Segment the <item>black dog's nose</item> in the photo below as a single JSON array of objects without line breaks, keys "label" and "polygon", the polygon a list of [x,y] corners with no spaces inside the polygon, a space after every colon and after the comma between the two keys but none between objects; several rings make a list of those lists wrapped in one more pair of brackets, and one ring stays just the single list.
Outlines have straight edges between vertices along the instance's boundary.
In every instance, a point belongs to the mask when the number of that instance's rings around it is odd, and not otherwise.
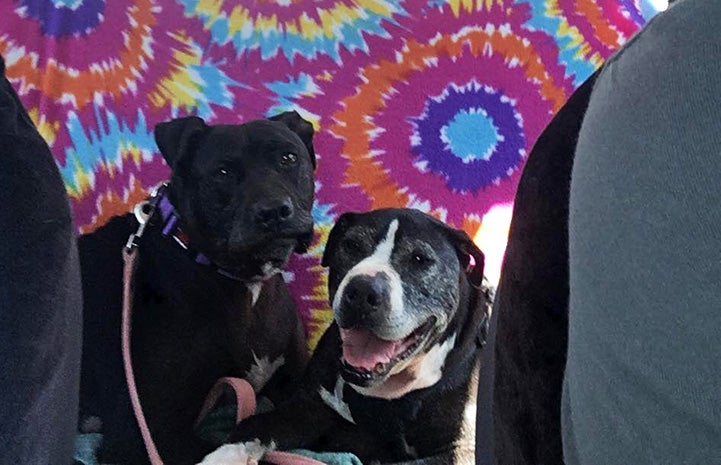
[{"label": "black dog's nose", "polygon": [[347,284],[343,292],[341,302],[346,320],[358,320],[356,321],[347,321],[351,327],[368,317],[387,308],[390,300],[390,286],[388,276],[384,273],[380,272],[373,276],[365,275],[359,275],[352,278]]},{"label": "black dog's nose", "polygon": [[268,227],[275,226],[287,221],[293,216],[294,210],[293,205],[289,198],[285,198],[287,199],[262,202],[259,202],[253,209],[253,218],[256,224]]}]

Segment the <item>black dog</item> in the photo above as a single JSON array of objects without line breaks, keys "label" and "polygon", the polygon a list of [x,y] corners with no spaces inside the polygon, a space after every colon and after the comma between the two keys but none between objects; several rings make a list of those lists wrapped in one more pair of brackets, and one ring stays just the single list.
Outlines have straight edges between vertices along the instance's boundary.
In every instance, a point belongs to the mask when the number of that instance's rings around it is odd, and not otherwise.
[{"label": "black dog", "polygon": [[[468,398],[475,395],[473,374],[477,366],[485,317],[491,299],[481,288],[484,256],[463,231],[453,229],[420,211],[407,209],[385,209],[363,214],[347,213],[341,216],[329,237],[322,263],[329,268],[329,295],[336,319],[321,339],[299,389],[291,400],[272,412],[255,416],[239,424],[231,439],[240,443],[225,445],[204,459],[203,465],[241,464],[254,460],[265,451],[256,442],[242,443],[256,439],[266,445],[273,441],[281,451],[299,447],[323,451],[345,451],[354,453],[365,463],[411,461],[415,463],[454,463],[460,445],[469,454],[464,463],[473,462],[473,431],[465,431],[464,412]],[[461,437],[463,432],[470,433],[470,439]],[[476,266],[468,268],[472,256]]]},{"label": "black dog", "polygon": [[[280,274],[293,250],[303,252],[311,239],[315,157],[312,143],[313,127],[293,111],[268,119],[237,125],[208,126],[198,117],[187,117],[160,124],[155,129],[156,142],[172,171],[171,179],[141,239],[133,300],[132,357],[140,399],[156,446],[166,464],[194,463],[212,448],[194,437],[193,424],[211,387],[221,376],[247,377],[256,388],[276,403],[284,388],[300,376],[308,360],[302,325]],[[132,215],[116,218],[95,233],[82,237],[79,242],[84,291],[85,325],[81,389],[81,431],[97,430],[101,418],[104,440],[99,460],[108,463],[142,463],[148,461],[130,405],[121,359],[120,322],[123,279],[121,249],[139,224]]]}]

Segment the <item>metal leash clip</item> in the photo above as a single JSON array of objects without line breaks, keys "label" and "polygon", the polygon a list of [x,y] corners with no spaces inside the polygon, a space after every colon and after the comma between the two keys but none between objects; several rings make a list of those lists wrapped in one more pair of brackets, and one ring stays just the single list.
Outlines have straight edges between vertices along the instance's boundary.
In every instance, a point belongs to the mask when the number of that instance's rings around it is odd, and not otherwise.
[{"label": "metal leash clip", "polygon": [[149,198],[140,202],[133,207],[133,212],[139,224],[137,231],[129,236],[128,240],[125,246],[126,251],[130,251],[138,246],[137,240],[141,238],[147,225],[154,214],[165,190],[169,183],[166,181],[154,187],[150,194]]}]

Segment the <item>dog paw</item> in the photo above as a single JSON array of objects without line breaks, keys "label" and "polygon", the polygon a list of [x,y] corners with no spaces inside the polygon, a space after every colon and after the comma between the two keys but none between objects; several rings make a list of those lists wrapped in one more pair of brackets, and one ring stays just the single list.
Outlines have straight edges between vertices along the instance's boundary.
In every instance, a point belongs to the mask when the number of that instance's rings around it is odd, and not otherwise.
[{"label": "dog paw", "polygon": [[224,445],[205,457],[199,465],[257,465],[265,453],[273,449],[273,444],[270,446],[263,446],[258,439],[257,441],[250,442]]}]

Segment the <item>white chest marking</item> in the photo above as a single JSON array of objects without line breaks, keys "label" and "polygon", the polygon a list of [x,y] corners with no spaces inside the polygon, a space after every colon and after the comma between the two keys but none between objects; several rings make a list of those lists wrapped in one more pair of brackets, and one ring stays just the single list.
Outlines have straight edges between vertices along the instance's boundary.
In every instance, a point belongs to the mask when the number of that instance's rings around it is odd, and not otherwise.
[{"label": "white chest marking", "polygon": [[264,279],[268,279],[274,275],[282,272],[281,268],[274,267],[270,262],[266,262],[268,263],[263,264],[261,268],[263,273],[263,277]]},{"label": "white chest marking", "polygon": [[348,404],[343,401],[343,390],[345,382],[339,374],[333,393],[330,393],[328,390],[321,386],[319,393],[323,401],[343,418],[351,423],[356,424],[351,414]]},{"label": "white chest marking", "polygon": [[263,286],[263,282],[255,282],[247,284],[247,287],[251,294],[251,307],[252,307],[256,304]]},{"label": "white chest marking", "polygon": [[268,356],[265,356],[258,358],[254,351],[252,354],[254,361],[246,375],[246,379],[252,386],[256,393],[260,392],[263,388],[276,372],[285,362],[284,356],[280,356],[271,362]]},{"label": "white chest marking", "polygon": [[449,352],[453,349],[457,335],[455,333],[442,344],[434,346],[424,357],[420,364],[419,375],[417,381],[417,387],[414,389],[419,389],[432,386],[440,380],[442,376],[446,358]]}]

